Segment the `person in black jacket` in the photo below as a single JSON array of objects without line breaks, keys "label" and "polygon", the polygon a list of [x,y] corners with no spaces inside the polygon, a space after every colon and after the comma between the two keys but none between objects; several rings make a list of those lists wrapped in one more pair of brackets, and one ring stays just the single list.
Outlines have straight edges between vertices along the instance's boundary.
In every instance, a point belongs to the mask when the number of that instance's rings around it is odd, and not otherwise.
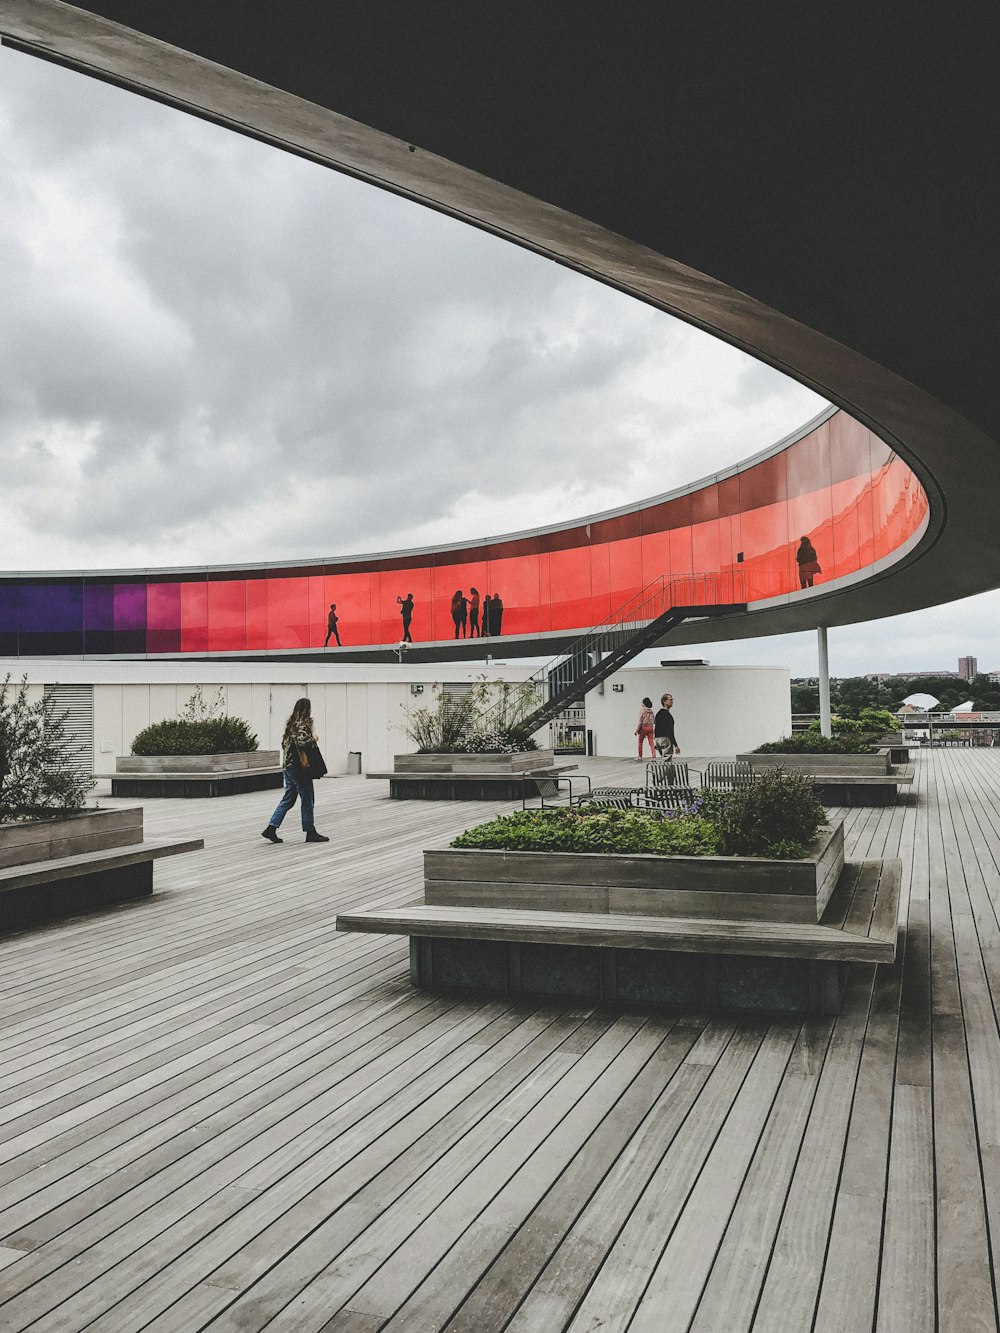
[{"label": "person in black jacket", "polygon": [[671,711],[673,703],[673,696],[666,692],[661,698],[661,707],[657,712],[654,719],[654,740],[657,753],[663,758],[672,760],[674,753],[680,754],[680,748],[676,740],[674,720]]},{"label": "person in black jacket", "polygon": [[398,595],[396,599],[401,608],[402,630],[402,642],[413,642],[410,628],[414,607],[414,601],[412,592],[408,592],[405,599]]}]

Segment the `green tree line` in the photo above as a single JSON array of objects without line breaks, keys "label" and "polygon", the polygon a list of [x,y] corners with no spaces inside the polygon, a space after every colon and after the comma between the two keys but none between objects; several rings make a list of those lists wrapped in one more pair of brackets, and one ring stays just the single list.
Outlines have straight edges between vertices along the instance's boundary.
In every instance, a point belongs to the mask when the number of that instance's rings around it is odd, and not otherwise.
[{"label": "green tree line", "polygon": [[[880,682],[861,677],[852,677],[831,681],[831,709],[844,717],[856,717],[861,709],[872,707],[897,710],[904,698],[916,693],[930,694],[939,700],[943,712],[971,699],[976,711],[1000,711],[1000,684],[991,683],[987,675],[978,674],[969,682],[951,676],[919,675]],[[791,705],[793,713],[814,713],[819,711],[818,686],[793,683],[791,687]]]}]

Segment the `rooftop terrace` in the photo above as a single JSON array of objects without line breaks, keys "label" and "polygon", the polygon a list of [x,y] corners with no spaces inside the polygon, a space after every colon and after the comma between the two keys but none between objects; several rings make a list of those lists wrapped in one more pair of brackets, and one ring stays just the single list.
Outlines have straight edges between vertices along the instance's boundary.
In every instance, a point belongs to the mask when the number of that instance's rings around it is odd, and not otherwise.
[{"label": "rooftop terrace", "polygon": [[[346,1330],[634,1330],[963,1330],[998,1327],[992,1247],[1000,1232],[1000,927],[1000,751],[940,750],[919,754],[914,792],[892,808],[844,810],[850,856],[903,858],[905,936],[895,966],[854,967],[838,1020],[745,1021],[693,1012],[648,1014],[576,1005],[457,1001],[412,990],[405,939],[335,933],[338,910],[416,900],[422,888],[420,853],[497,808],[496,804],[388,802],[385,784],[348,778],[322,783],[317,820],[330,846],[305,846],[290,819],[283,848],[259,839],[273,794],[146,804],[149,835],[205,835],[206,851],[159,866],[152,900],[0,941],[0,1327],[4,1330]],[[595,781],[635,781],[636,765],[591,759]]]}]

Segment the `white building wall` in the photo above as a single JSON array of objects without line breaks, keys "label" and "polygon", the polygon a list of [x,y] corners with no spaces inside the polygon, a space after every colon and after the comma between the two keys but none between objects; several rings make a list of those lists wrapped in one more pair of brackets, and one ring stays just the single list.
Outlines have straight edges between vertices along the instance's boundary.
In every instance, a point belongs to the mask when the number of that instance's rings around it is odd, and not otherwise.
[{"label": "white building wall", "polygon": [[[297,698],[306,695],[311,698],[321,745],[331,773],[347,773],[349,751],[361,752],[364,772],[390,769],[393,755],[415,749],[402,730],[403,709],[433,703],[432,685],[489,679],[521,680],[533,669],[526,665],[443,664],[413,665],[346,664],[338,668],[309,663],[179,662],[55,660],[0,661],[0,679],[9,669],[14,682],[27,673],[33,697],[40,697],[45,684],[93,684],[95,773],[103,777],[115,772],[115,757],[129,753],[134,736],[149,723],[180,716],[198,686],[209,702],[223,685],[226,710],[247,720],[263,749],[279,749],[285,720]],[[424,686],[421,695],[411,694],[412,684]]]},{"label": "white building wall", "polygon": [[[649,697],[657,710],[664,692],[674,695],[673,715],[682,758],[729,757],[791,732],[790,687],[789,671],[783,667],[677,666],[655,668],[627,667],[605,682],[603,692],[593,691],[586,698],[587,728],[593,733],[595,753],[599,756],[635,756],[637,752],[636,724],[644,695]],[[621,693],[613,689],[615,683],[625,686]]]},{"label": "white building wall", "polygon": [[[129,753],[134,735],[149,723],[181,715],[197,686],[209,701],[223,685],[228,712],[247,719],[262,749],[278,749],[286,718],[296,699],[305,694],[312,699],[321,745],[331,773],[346,773],[349,751],[361,752],[363,772],[390,769],[393,755],[415,749],[402,730],[405,709],[433,704],[432,685],[490,678],[520,681],[533,669],[529,665],[355,664],[317,669],[316,664],[51,661],[0,662],[0,679],[9,668],[15,681],[26,671],[35,697],[45,684],[91,683],[94,687],[95,770],[100,776],[114,773],[116,756]],[[789,673],[782,667],[675,666],[660,668],[626,668],[586,697],[587,721],[598,756],[630,756],[636,753],[635,727],[642,697],[647,694],[658,708],[661,694],[669,690],[675,697],[674,715],[683,757],[726,757],[791,732]],[[423,684],[423,694],[413,695],[410,686]],[[536,738],[547,744],[546,728]]]}]

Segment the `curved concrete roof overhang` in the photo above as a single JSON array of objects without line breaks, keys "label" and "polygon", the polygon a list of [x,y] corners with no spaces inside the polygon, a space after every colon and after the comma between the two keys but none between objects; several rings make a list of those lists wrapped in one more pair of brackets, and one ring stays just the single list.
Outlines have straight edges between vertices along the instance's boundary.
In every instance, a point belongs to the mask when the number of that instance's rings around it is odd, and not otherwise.
[{"label": "curved concrete roof overhang", "polygon": [[822,28],[807,7],[794,17],[754,9],[738,16],[671,4],[579,7],[572,26],[547,7],[514,2],[488,10],[462,3],[351,10],[310,0],[290,19],[266,0],[244,0],[237,25],[211,6],[167,0],[116,0],[74,6],[55,0],[0,0],[0,34],[14,45],[163,100],[438,209],[537,251],[703,328],[805,383],[868,426],[913,468],[929,499],[923,537],[898,561],[862,581],[760,607],[751,614],[675,631],[672,642],[741,637],[856,622],[949,601],[1000,585],[1000,557],[993,506],[983,502],[983,481],[994,472],[1000,421],[994,321],[1000,304],[991,203],[1000,153],[1000,113],[993,64],[1000,14],[900,24],[888,13],[865,13],[853,28]]}]

